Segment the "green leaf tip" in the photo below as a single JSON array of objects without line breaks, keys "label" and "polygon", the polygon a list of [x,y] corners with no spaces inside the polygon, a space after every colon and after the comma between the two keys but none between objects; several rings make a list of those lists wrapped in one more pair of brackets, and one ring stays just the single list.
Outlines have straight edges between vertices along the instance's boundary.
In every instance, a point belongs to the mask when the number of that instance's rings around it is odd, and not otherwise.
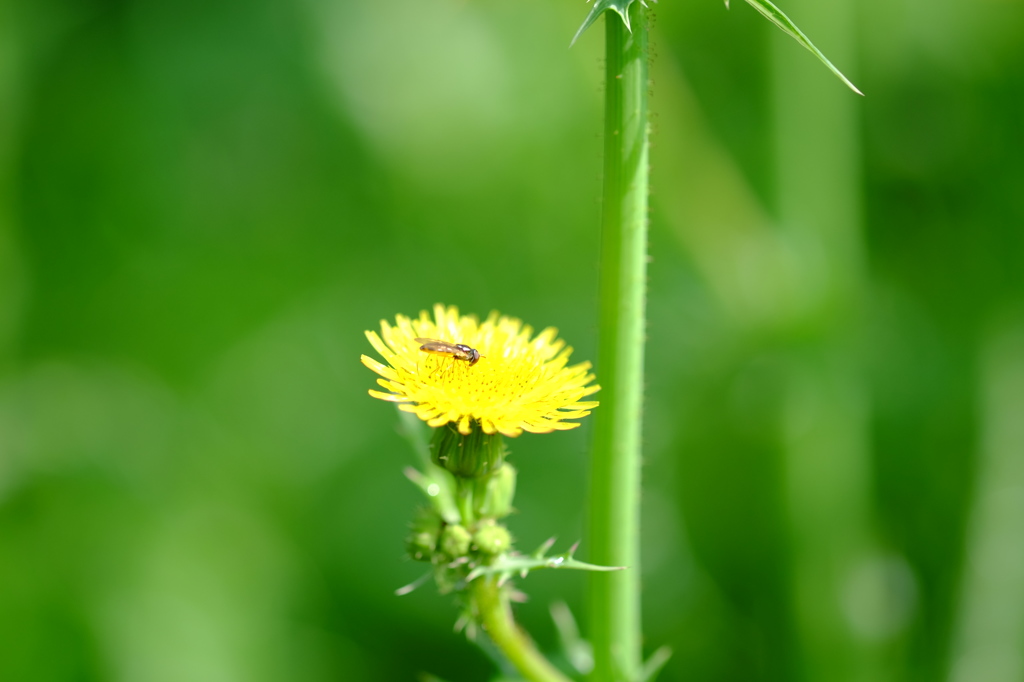
[{"label": "green leaf tip", "polygon": [[[792,37],[799,43],[816,56],[826,67],[854,92],[863,96],[862,92],[833,65],[820,50],[818,50],[810,40],[784,13],[769,0],[745,0],[751,6],[784,32]],[[725,0],[727,9],[729,0]]]},{"label": "green leaf tip", "polygon": [[632,32],[629,17],[629,7],[633,2],[638,1],[645,7],[647,7],[645,0],[596,0],[595,4],[574,36],[570,44],[571,48],[583,32],[589,28],[604,11],[609,10],[613,11],[619,15],[628,31]]}]

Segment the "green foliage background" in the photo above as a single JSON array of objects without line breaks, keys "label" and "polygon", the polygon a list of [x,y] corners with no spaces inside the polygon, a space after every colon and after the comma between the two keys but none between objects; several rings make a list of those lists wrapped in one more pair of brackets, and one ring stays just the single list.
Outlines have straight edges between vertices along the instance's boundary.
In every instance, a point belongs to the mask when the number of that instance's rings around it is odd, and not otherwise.
[{"label": "green foliage background", "polygon": [[[423,566],[402,560],[402,539],[419,495],[400,473],[411,462],[390,407],[365,395],[374,378],[357,360],[378,320],[445,302],[482,315],[493,309],[560,330],[582,360],[595,356],[602,32],[593,30],[566,49],[586,7],[571,2],[431,0],[427,2],[67,0],[0,0],[0,681],[408,680],[425,670],[452,681],[488,679],[492,664],[451,628],[457,610],[429,587],[399,599],[392,590],[419,577]],[[749,8],[708,1],[656,5],[653,162],[643,571],[647,649],[668,643],[676,652],[662,680],[1019,680],[1024,627],[1024,572],[1019,527],[1024,441],[1015,417],[1024,411],[1024,85],[1024,7],[1007,1],[834,0],[780,5],[868,96],[858,98]],[[511,442],[521,482],[512,526],[523,549],[556,534],[565,545],[582,536],[588,428]],[[560,596],[580,610],[584,577],[553,572],[530,576],[520,616],[546,649],[556,646],[546,604]],[[810,112],[814,145],[801,149],[785,131],[790,111]],[[804,205],[833,217],[793,230],[786,220]],[[826,236],[841,222],[846,246],[833,249]]]}]

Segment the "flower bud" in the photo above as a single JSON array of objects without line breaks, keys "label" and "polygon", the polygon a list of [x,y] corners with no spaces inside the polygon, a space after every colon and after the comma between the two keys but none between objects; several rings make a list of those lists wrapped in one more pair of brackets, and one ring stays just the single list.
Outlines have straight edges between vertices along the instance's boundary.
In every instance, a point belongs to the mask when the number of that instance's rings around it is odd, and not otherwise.
[{"label": "flower bud", "polygon": [[453,559],[465,556],[469,551],[472,540],[472,536],[466,528],[460,525],[450,525],[445,527],[440,539],[440,547],[443,552]]},{"label": "flower bud", "polygon": [[430,561],[437,547],[438,539],[441,532],[441,519],[435,514],[427,510],[421,510],[411,525],[410,533],[406,540],[406,549],[410,557],[418,561]]},{"label": "flower bud", "polygon": [[481,553],[496,556],[505,553],[510,549],[512,541],[511,536],[507,528],[492,521],[482,523],[472,538],[473,544]]},{"label": "flower bud", "polygon": [[434,463],[446,469],[456,476],[464,478],[476,478],[490,474],[501,468],[505,454],[503,441],[501,434],[486,434],[475,421],[470,434],[464,435],[450,424],[436,428],[431,445],[431,452]]}]

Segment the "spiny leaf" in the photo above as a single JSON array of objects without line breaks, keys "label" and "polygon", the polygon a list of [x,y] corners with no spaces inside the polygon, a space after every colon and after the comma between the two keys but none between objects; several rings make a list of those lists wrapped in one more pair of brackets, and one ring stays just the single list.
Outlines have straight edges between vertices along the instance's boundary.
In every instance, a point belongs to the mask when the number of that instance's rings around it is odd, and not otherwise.
[{"label": "spiny leaf", "polygon": [[[599,16],[606,10],[610,10],[616,12],[620,17],[624,23],[628,31],[632,31],[630,24],[628,8],[635,0],[597,0],[581,26],[574,36],[571,42],[570,47],[574,44],[581,34],[594,23]],[[645,1],[639,0],[644,7],[648,7]]]},{"label": "spiny leaf", "polygon": [[572,558],[579,543],[574,544],[568,551],[558,555],[547,557],[543,555],[554,540],[545,543],[534,554],[529,556],[513,553],[499,557],[489,565],[475,567],[466,578],[467,582],[484,575],[499,575],[502,583],[518,573],[523,578],[529,571],[545,568],[584,570],[595,571],[610,571],[621,570],[625,567],[614,567],[602,566],[579,561]]},{"label": "spiny leaf", "polygon": [[[863,95],[861,91],[839,71],[795,24],[777,7],[769,0],[746,0],[750,5],[784,32],[791,36],[799,43],[811,52],[831,71],[851,89],[858,94]],[[726,0],[726,6],[728,9],[728,0]]]}]

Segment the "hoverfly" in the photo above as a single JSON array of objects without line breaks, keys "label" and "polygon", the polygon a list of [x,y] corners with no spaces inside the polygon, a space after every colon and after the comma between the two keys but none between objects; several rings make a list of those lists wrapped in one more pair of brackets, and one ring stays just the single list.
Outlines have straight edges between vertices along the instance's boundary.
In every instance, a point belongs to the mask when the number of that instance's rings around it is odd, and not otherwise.
[{"label": "hoverfly", "polygon": [[456,344],[429,338],[415,338],[414,341],[421,344],[420,350],[428,353],[448,356],[460,360],[467,361],[471,367],[482,357],[478,350],[463,344]]}]

